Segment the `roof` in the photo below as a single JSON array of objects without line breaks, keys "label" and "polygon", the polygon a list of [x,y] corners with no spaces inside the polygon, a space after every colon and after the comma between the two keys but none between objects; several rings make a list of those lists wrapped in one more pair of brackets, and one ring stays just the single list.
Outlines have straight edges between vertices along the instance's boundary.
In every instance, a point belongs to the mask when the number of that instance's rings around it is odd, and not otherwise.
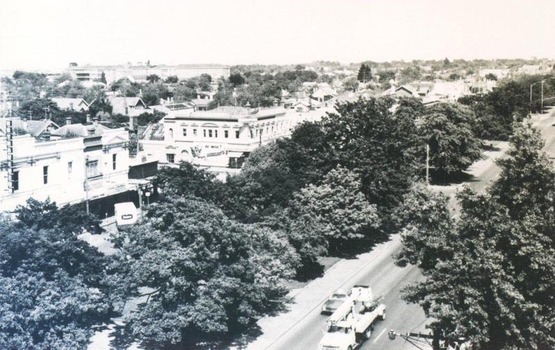
[{"label": "roof", "polygon": [[208,99],[194,99],[191,101],[195,106],[200,107],[206,107],[214,100]]},{"label": "roof", "polygon": [[81,109],[88,110],[89,106],[85,100],[81,98],[73,98],[53,97],[55,98],[51,98],[52,102],[56,103],[60,109],[71,109],[69,110]]},{"label": "roof", "polygon": [[13,119],[12,124],[13,128],[21,129],[28,133],[34,137],[38,137],[42,133],[50,127],[58,128],[59,126],[49,119],[24,121],[20,119]]},{"label": "roof", "polygon": [[161,120],[159,123],[155,123],[151,124],[141,133],[140,134],[139,138],[142,140],[164,140],[164,126]]},{"label": "roof", "polygon": [[105,130],[109,130],[109,128],[99,124],[86,125],[80,124],[71,124],[69,125],[65,125],[56,130],[50,133],[52,134],[50,135],[64,137],[71,136],[84,137],[94,135],[98,136],[102,134]]},{"label": "roof", "polygon": [[112,105],[114,107],[116,103],[117,104],[124,107],[134,107],[140,105],[141,105],[146,108],[146,105],[143,100],[139,97],[120,97],[108,96],[107,98]]},{"label": "roof", "polygon": [[337,92],[328,85],[326,84],[320,84],[318,88],[312,95],[314,97],[322,97],[322,98],[326,96],[337,96]]},{"label": "roof", "polygon": [[223,119],[236,120],[240,118],[262,118],[277,115],[285,114],[283,107],[263,108],[249,108],[237,106],[221,106],[214,109],[206,111],[197,111],[189,115],[176,115],[177,118],[213,119]]}]

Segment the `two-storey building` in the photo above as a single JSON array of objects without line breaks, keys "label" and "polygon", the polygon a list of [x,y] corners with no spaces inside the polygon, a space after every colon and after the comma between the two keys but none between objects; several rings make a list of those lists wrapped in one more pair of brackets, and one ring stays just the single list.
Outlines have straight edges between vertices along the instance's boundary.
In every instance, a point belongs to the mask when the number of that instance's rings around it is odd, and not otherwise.
[{"label": "two-storey building", "polygon": [[20,128],[14,128],[14,124],[21,125],[17,119],[9,118],[0,118],[0,211],[10,211],[23,204],[31,197],[40,200],[50,199],[59,205],[73,204],[110,196],[129,190],[128,180],[129,158],[127,147],[129,133],[124,129],[110,129],[97,124],[85,125],[80,124],[66,125],[38,138]]},{"label": "two-storey building", "polygon": [[281,107],[262,109],[255,109],[231,106],[226,106],[207,111],[198,111],[186,113],[173,113],[166,116],[158,125],[154,125],[146,130],[140,143],[145,152],[157,159],[162,163],[177,163],[181,161],[187,161],[201,166],[227,168],[240,168],[245,157],[257,147],[274,141],[278,138],[289,135],[294,122]]}]

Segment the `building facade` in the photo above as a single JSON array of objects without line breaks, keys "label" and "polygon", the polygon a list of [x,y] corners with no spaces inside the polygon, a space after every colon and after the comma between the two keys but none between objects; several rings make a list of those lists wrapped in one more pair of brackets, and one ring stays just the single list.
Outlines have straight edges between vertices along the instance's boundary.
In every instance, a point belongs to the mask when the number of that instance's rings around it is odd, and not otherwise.
[{"label": "building facade", "polygon": [[[140,143],[146,154],[164,164],[178,163],[183,160],[202,166],[221,168],[240,168],[243,160],[248,154],[261,145],[272,142],[281,137],[288,136],[295,122],[288,116],[283,108],[254,109],[239,107],[226,106],[207,111],[198,111],[190,113],[175,113],[167,116],[156,126],[151,127],[159,129],[157,133],[147,129]],[[158,137],[152,136],[158,134]]]},{"label": "building facade", "polygon": [[51,137],[47,139],[38,139],[29,134],[15,134],[13,126],[14,122],[11,118],[0,118],[0,125],[0,207],[0,211],[12,211],[19,205],[23,205],[29,197],[39,200],[49,199],[60,205],[73,204],[117,194],[128,190],[128,180],[129,158],[127,147],[129,139],[126,129],[109,129],[99,125],[67,125],[51,132]]}]

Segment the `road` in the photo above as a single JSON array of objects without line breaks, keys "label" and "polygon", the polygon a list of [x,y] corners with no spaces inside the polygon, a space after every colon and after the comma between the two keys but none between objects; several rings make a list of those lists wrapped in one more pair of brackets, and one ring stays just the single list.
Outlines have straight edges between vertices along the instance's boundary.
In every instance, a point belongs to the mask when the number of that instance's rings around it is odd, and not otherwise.
[{"label": "road", "polygon": [[[389,339],[388,330],[394,330],[402,334],[409,332],[417,332],[428,333],[425,327],[427,320],[421,308],[417,305],[405,303],[401,298],[401,288],[423,278],[418,268],[412,266],[401,268],[394,266],[392,255],[401,249],[401,243],[398,235],[394,235],[392,240],[380,246],[368,256],[359,257],[361,267],[357,269],[353,267],[342,274],[341,271],[328,271],[324,277],[308,285],[295,296],[296,303],[288,314],[266,319],[260,322],[263,334],[258,340],[248,346],[248,350],[275,350],[316,349],[324,333],[327,316],[320,315],[320,308],[326,296],[339,288],[347,289],[354,284],[367,284],[371,286],[375,295],[382,295],[387,306],[387,319],[377,323],[370,339],[362,345],[361,349],[403,350],[407,349],[432,349],[425,339],[412,339],[408,341],[400,337]],[[499,169],[490,158],[470,168],[474,178],[468,185],[479,193],[499,175]],[[545,149],[550,157],[555,160],[555,127],[552,127],[554,110],[551,110],[551,117],[546,115],[533,117],[533,125],[540,129],[546,142]],[[506,146],[494,156],[501,156]]]}]

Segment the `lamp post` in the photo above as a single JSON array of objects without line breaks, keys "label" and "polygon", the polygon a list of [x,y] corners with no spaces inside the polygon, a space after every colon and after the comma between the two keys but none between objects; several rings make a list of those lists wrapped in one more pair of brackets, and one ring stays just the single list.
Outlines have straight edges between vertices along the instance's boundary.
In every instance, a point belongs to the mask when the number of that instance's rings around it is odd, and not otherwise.
[{"label": "lamp post", "polygon": [[555,79],[555,75],[554,77],[551,77],[545,78],[539,81],[530,84],[530,113],[532,113],[532,105],[533,101],[532,97],[533,93],[532,87],[537,84],[541,84],[540,101],[540,113],[543,113],[544,101],[544,85],[545,81],[553,79]]},{"label": "lamp post", "polygon": [[428,186],[430,184],[429,173],[429,153],[430,149],[429,144],[426,144],[426,182]]}]

